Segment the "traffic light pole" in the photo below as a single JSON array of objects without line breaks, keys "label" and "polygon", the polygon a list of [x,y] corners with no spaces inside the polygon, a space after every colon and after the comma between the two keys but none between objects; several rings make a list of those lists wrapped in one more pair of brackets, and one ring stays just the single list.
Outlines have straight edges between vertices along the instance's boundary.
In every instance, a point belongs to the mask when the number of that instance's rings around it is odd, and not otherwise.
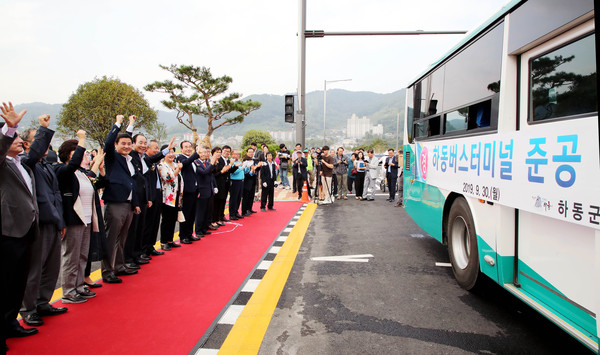
[{"label": "traffic light pole", "polygon": [[310,31],[306,31],[306,0],[299,0],[299,25],[298,29],[299,47],[299,56],[298,99],[298,109],[296,119],[296,143],[301,143],[305,148],[305,128],[306,124],[305,119],[305,66],[306,56],[305,52],[306,48],[306,38],[321,38],[327,36],[370,36],[374,35],[378,36],[385,35],[429,35],[452,34],[464,34],[468,31],[425,31],[419,30],[415,31],[363,32],[326,32],[322,30]]},{"label": "traffic light pole", "polygon": [[306,29],[306,0],[299,0],[299,26],[298,30],[299,44],[299,66],[298,89],[298,109],[296,117],[296,143],[301,143],[303,148],[306,148],[305,141],[305,81],[306,57],[305,53],[306,45],[306,39],[305,35]]}]

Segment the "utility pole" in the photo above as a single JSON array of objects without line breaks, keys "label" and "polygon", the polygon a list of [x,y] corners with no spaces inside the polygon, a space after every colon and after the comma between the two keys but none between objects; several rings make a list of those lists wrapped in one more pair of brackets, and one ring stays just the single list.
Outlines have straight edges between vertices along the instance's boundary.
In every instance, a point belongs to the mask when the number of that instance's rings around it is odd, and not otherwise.
[{"label": "utility pole", "polygon": [[306,57],[305,53],[306,45],[306,39],[305,35],[306,29],[306,0],[299,0],[299,25],[298,32],[299,44],[298,51],[299,55],[298,62],[299,66],[298,89],[298,109],[296,117],[296,143],[301,143],[302,147],[306,147],[305,142],[305,90],[306,90],[305,86],[306,76],[305,72],[306,66]]}]

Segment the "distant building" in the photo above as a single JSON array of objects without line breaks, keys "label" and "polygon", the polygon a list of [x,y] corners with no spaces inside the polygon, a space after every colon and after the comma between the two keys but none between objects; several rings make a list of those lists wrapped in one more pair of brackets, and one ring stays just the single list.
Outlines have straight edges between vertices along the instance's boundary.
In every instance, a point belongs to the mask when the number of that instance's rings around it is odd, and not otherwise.
[{"label": "distant building", "polygon": [[381,124],[376,125],[378,126],[372,126],[371,133],[374,135],[382,136],[384,134],[383,125]]},{"label": "distant building", "polygon": [[281,143],[281,142],[294,141],[295,137],[294,135],[294,131],[290,130],[288,131],[269,131],[268,133],[273,137],[276,142]]},{"label": "distant building", "polygon": [[347,120],[347,125],[346,134],[347,138],[356,139],[360,139],[364,137],[369,132],[374,135],[382,136],[384,133],[382,123],[375,126],[371,125],[370,119],[365,116],[361,118],[353,114],[351,118]]},{"label": "distant building", "polygon": [[355,115],[357,114],[353,114],[351,118],[347,120],[347,128],[346,130],[348,138],[355,138],[359,139],[365,136],[369,132],[371,127],[370,120],[364,115],[362,119]]}]

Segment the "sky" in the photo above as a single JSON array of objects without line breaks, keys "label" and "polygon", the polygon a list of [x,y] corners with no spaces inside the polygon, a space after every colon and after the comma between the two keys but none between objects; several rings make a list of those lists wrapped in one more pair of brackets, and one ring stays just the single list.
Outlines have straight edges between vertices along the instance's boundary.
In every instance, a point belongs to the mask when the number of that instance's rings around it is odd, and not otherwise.
[{"label": "sky", "polygon": [[[228,75],[234,79],[229,89],[243,95],[296,93],[298,84],[298,0],[225,0],[217,1],[183,0],[160,1],[118,0],[89,1],[73,0],[1,0],[0,6],[0,100],[21,104],[31,102],[64,103],[80,84],[105,75],[117,78],[142,90],[147,83],[171,78],[159,65],[182,64],[209,67],[214,76]],[[306,39],[306,93],[323,89],[325,81],[352,79],[348,81],[327,84],[327,88],[388,93],[402,89],[461,39],[463,35],[433,35],[429,36],[365,36],[312,38]],[[506,0],[370,0],[307,0],[306,29],[330,31],[427,31],[472,30],[506,4]],[[144,92],[154,109],[163,109],[159,101],[165,98],[164,94]]]}]

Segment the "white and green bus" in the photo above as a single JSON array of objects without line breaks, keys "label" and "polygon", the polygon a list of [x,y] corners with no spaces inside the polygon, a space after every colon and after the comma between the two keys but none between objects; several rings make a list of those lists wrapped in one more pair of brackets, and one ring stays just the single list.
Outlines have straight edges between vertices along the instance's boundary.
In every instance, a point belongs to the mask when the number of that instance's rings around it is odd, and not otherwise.
[{"label": "white and green bus", "polygon": [[597,353],[600,304],[600,158],[596,62],[598,58],[596,48],[594,0],[530,0],[511,2],[472,32],[407,87],[404,139],[404,201],[406,210],[421,228],[447,246],[454,275],[462,288],[471,289],[485,275],[541,313]]}]

